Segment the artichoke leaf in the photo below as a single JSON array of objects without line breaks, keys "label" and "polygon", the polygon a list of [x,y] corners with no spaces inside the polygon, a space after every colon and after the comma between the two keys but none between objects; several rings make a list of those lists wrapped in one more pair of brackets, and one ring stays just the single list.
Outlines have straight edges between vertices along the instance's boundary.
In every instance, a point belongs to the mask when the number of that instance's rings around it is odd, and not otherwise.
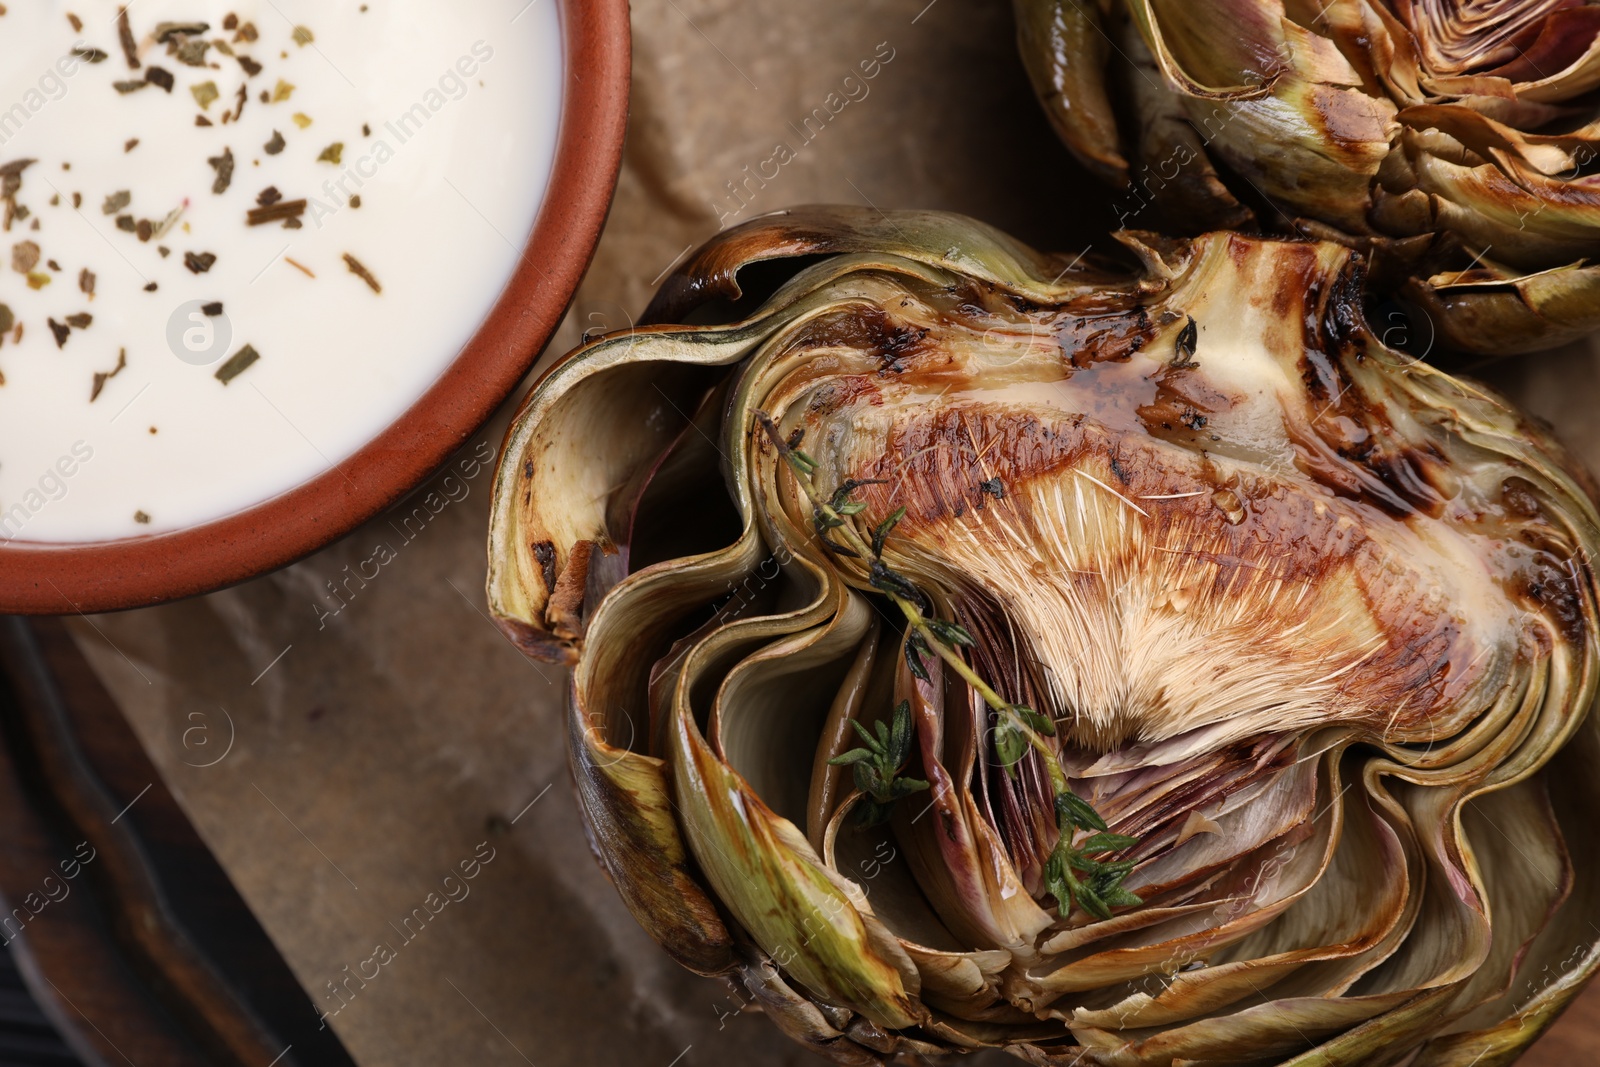
[{"label": "artichoke leaf", "polygon": [[[743,295],[737,273],[750,264],[792,257],[818,255],[861,256],[884,261],[905,260],[987,281],[1036,300],[1053,300],[1073,292],[1088,291],[1093,284],[1124,285],[1127,280],[1099,273],[1069,257],[1045,255],[979,221],[945,212],[897,211],[890,218],[872,209],[838,205],[811,205],[768,214],[720,232],[666,277],[646,314],[646,319],[678,318],[713,299],[736,300]],[[783,303],[782,293],[772,302]]]},{"label": "artichoke leaf", "polygon": [[887,825],[865,826],[854,816],[862,795],[854,793],[834,814],[827,827],[823,855],[830,868],[856,883],[871,905],[872,911],[898,939],[916,966],[921,980],[921,999],[933,1009],[969,1022],[992,1019],[997,1008],[1010,1008],[1001,998],[999,977],[1013,962],[1012,954],[1002,949],[967,949],[943,924],[914,878],[891,828]]},{"label": "artichoke leaf", "polygon": [[1579,340],[1600,329],[1600,267],[1575,264],[1523,275],[1510,272],[1502,277],[1458,279],[1459,275],[1445,274],[1410,281],[1405,292],[1423,310],[1438,338],[1458,350],[1505,356]]},{"label": "artichoke leaf", "polygon": [[931,681],[915,679],[906,665],[902,646],[896,692],[911,703],[921,764],[920,775],[931,784],[925,801],[920,794],[912,804],[897,804],[891,822],[918,883],[922,886],[939,917],[963,944],[980,949],[1003,949],[1024,961],[1034,955],[1039,934],[1051,925],[1051,916],[1036,904],[1026,890],[991,823],[984,819],[970,790],[961,787],[940,758],[947,700],[941,664],[930,664]]},{"label": "artichoke leaf", "polygon": [[[689,707],[691,683],[701,665],[712,660],[716,644],[731,642],[752,623],[740,621],[726,627],[689,655],[675,695],[668,745],[679,816],[693,854],[719,898],[761,948],[787,974],[826,1001],[856,1010],[877,1024],[892,1029],[914,1025],[921,1012],[914,1004],[916,970],[894,939],[847,891],[848,882],[832,874],[795,825],[772,810],[739,773],[724,762],[702,734]],[[763,658],[799,655],[824,641],[829,628],[801,629],[766,646]],[[837,614],[844,591],[835,585],[831,597],[826,585],[816,605],[786,623],[803,628],[817,615]],[[813,655],[832,655],[826,647]]]},{"label": "artichoke leaf", "polygon": [[1034,87],[1059,135],[1085,165],[1112,184],[1123,185],[1128,181],[1128,164],[1119,151],[1116,119],[1104,81],[1110,45],[1097,4],[1069,0],[1016,0],[1014,7],[1024,65]]},{"label": "artichoke leaf", "polygon": [[1231,881],[1238,885],[1223,889],[1223,897],[1243,897],[1243,904],[1216,905],[1208,912],[1131,932],[1107,944],[1096,944],[1088,954],[1031,970],[1027,977],[1032,986],[1047,994],[1080,992],[1138,978],[1154,970],[1174,971],[1239,941],[1278,917],[1307,893],[1330,863],[1342,829],[1343,810],[1324,786],[1322,810],[1297,825],[1294,830],[1254,850],[1255,863],[1237,868]]},{"label": "artichoke leaf", "polygon": [[[1264,97],[1270,92],[1272,83],[1286,65],[1287,53],[1281,33],[1281,8],[1277,4],[1230,0],[1212,7],[1185,4],[1178,0],[1128,0],[1130,17],[1167,81],[1177,90],[1196,99],[1236,101]],[[1227,33],[1221,36],[1205,32],[1212,25],[1227,25]],[[1203,41],[1216,47],[1199,48],[1194,46]]]},{"label": "artichoke leaf", "polygon": [[1118,200],[1118,227],[1126,227],[1145,205],[1145,195],[1161,207],[1162,222],[1183,219],[1183,225],[1220,229],[1244,228],[1254,221],[1254,212],[1243,206],[1220,178],[1204,147],[1235,114],[1232,103],[1211,101],[1197,120],[1183,98],[1166,84],[1155,61],[1138,33],[1124,34],[1124,49],[1135,76],[1127,79],[1128,94],[1141,121],[1137,152],[1141,167],[1130,183],[1134,201]]},{"label": "artichoke leaf", "polygon": [[661,760],[609,746],[594,735],[583,712],[576,705],[568,715],[571,761],[586,825],[595,843],[595,851],[632,915],[679,963],[700,974],[722,974],[733,968],[733,941],[710,898],[690,869],[688,857],[674,815],[671,788]]}]

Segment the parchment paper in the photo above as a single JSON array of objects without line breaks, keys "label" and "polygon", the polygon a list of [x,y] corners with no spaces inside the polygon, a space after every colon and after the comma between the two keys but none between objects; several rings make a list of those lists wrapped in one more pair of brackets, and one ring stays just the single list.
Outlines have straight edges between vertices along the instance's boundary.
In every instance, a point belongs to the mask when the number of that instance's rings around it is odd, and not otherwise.
[{"label": "parchment paper", "polygon": [[[439,476],[396,510],[300,565],[218,594],[156,609],[74,621],[74,632],[188,814],[356,1060],[366,1067],[456,1063],[570,1065],[798,1064],[816,1062],[716,984],[681,971],[634,925],[588,853],[572,797],[560,725],[563,673],[525,661],[489,623],[482,597],[488,482],[510,406]],[[620,188],[595,263],[545,361],[573,346],[582,331],[626,328],[673,261],[720,228],[770,210],[815,200],[960,210],[1041,246],[1076,253],[1100,242],[1117,217],[1113,198],[1080,173],[1051,134],[1016,62],[1009,5],[989,0],[808,0],[804,4],[726,0],[638,0],[634,7],[635,79],[629,142]],[[1600,427],[1593,421],[1600,356],[1577,351],[1493,371],[1560,427],[1580,453],[1600,462]]]}]

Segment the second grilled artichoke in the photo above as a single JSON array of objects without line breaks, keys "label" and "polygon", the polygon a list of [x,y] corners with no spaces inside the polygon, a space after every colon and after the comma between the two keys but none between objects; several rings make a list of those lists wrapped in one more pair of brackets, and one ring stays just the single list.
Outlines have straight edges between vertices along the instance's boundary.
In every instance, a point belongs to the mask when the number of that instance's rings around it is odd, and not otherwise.
[{"label": "second grilled artichoke", "polygon": [[1560,345],[1600,327],[1600,5],[1575,0],[1015,0],[1023,59],[1057,129],[1084,163],[1125,190],[1118,213],[1133,225],[1195,230],[1253,225],[1282,232],[1295,228],[1359,245],[1428,317],[1444,345],[1494,356]]}]

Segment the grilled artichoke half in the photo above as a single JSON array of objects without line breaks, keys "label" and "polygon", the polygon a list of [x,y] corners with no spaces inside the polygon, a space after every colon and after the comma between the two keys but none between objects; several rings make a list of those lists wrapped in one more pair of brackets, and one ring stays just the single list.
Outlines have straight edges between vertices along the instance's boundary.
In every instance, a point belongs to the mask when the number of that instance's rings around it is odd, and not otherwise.
[{"label": "grilled artichoke half", "polygon": [[[1600,852],[1582,847],[1599,811],[1594,550],[1599,533],[1590,484],[1546,433],[1490,394],[1381,346],[1360,314],[1360,256],[1342,245],[1211,234],[1183,244],[1126,236],[1145,267],[1133,278],[1056,260],[960,216],[815,208],[758,220],[713,239],[665,284],[644,326],[590,342],[564,358],[533,388],[511,430],[494,491],[488,594],[499,624],[527,654],[573,666],[568,740],[582,808],[598,856],[636,918],[684,966],[728,978],[788,1034],[846,1064],[892,1055],[1003,1047],[1035,1064],[1505,1064],[1549,1023],[1597,966]],[[1050,894],[1049,857],[1059,837],[1049,766],[1123,839],[1124,902],[1101,917]],[[911,626],[884,591],[888,572],[915,590],[905,596],[970,638],[945,649],[1000,693],[1049,717],[1048,753],[997,754],[997,716],[940,656],[907,657]],[[890,740],[912,789],[873,820],[839,756],[910,707]]]},{"label": "grilled artichoke half", "polygon": [[1300,227],[1362,245],[1430,317],[1443,341],[1456,349],[1498,355],[1554,346],[1600,328],[1600,82],[1600,4],[1581,0],[1015,0],[1024,63],[1059,132],[1082,161],[1126,190],[1120,214],[1135,218],[1151,206],[1166,227]]}]

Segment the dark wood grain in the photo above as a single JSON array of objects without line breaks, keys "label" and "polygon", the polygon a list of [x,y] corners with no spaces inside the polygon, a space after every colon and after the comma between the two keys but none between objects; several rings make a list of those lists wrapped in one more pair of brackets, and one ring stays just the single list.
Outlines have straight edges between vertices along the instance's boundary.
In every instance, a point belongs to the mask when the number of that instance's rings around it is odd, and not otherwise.
[{"label": "dark wood grain", "polygon": [[58,621],[3,619],[0,627],[0,856],[0,903],[11,916],[12,954],[45,1014],[84,1063],[346,1065],[351,1061],[330,1031],[319,1028],[310,1002],[171,796],[121,715]]}]

